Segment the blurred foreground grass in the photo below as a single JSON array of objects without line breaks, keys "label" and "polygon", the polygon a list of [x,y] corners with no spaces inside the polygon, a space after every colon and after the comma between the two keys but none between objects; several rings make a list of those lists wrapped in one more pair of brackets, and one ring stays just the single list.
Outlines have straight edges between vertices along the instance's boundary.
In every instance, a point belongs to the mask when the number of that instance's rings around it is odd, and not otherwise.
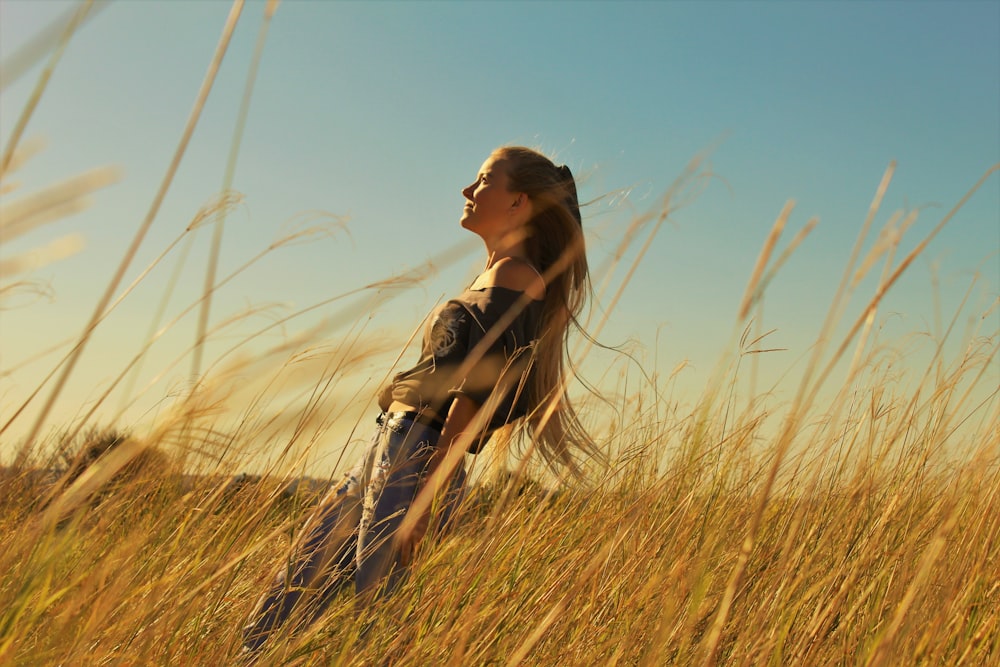
[{"label": "blurred foreground grass", "polygon": [[[923,406],[876,386],[858,396],[849,415],[827,433],[825,463],[800,464],[778,481],[748,551],[744,551],[774,450],[754,445],[760,420],[745,414],[724,434],[718,420],[678,419],[653,403],[608,436],[633,446],[633,455],[614,478],[587,490],[547,493],[533,484],[514,494],[498,480],[477,488],[456,531],[427,549],[401,591],[358,619],[347,593],[307,635],[280,637],[261,664],[451,664],[624,665],[699,664],[708,659],[725,664],[994,664],[1000,654],[1000,479],[997,424],[984,422],[973,456],[958,464],[941,458],[949,401],[931,398]],[[47,494],[46,482],[21,471],[7,470],[1,496],[0,661],[11,664],[232,664],[237,656],[240,625],[288,546],[290,529],[297,528],[310,499],[285,497],[272,479],[233,488],[226,479],[165,475],[158,459],[53,524],[33,501]],[[713,648],[710,642],[733,571],[744,556],[747,564]],[[666,440],[677,446],[676,455],[657,469],[654,453]],[[358,640],[360,624],[375,620],[365,642]]]}]

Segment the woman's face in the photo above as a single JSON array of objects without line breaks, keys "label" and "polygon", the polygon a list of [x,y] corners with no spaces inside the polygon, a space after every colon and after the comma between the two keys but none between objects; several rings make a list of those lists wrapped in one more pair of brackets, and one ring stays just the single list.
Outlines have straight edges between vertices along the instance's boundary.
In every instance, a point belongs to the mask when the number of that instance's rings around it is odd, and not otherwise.
[{"label": "woman's face", "polygon": [[475,181],[461,192],[467,200],[460,223],[465,228],[476,233],[485,238],[498,237],[512,230],[519,222],[519,209],[523,208],[527,200],[527,196],[509,191],[509,179],[506,162],[503,158],[490,157],[483,164]]}]

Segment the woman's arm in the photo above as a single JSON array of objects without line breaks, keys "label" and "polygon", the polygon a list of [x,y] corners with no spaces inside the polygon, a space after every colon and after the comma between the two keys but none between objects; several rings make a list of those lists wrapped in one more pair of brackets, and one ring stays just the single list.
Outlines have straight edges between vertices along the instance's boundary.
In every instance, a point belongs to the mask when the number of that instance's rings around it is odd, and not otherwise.
[{"label": "woman's arm", "polygon": [[426,481],[412,504],[396,535],[396,540],[404,566],[412,561],[418,546],[428,528],[433,500],[439,491],[447,486],[447,482],[458,465],[463,463],[464,455],[472,439],[482,428],[474,422],[480,406],[466,396],[457,394],[447,415],[438,444],[428,463]]},{"label": "woman's arm", "polygon": [[[444,488],[457,466],[462,464],[464,455],[472,442],[486,427],[484,417],[477,402],[462,394],[456,394],[447,415],[437,447],[428,464],[426,481],[423,488],[413,502],[396,535],[396,540],[404,564],[409,563],[428,527],[433,500],[439,491]],[[480,276],[484,286],[496,285],[525,293],[532,299],[543,299],[545,294],[545,283],[540,273],[525,260],[507,257],[499,260],[491,269]],[[492,389],[504,395],[504,388],[496,386]],[[470,359],[466,358],[462,364],[470,363]]]}]

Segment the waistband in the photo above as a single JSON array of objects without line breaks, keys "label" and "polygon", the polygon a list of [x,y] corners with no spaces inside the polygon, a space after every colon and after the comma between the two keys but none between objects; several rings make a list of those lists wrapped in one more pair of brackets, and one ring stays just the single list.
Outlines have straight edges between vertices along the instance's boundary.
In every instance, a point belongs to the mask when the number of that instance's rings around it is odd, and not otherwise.
[{"label": "waistband", "polygon": [[444,426],[444,421],[436,416],[431,414],[412,411],[399,411],[397,412],[380,413],[376,419],[376,422],[381,425],[388,421],[397,420],[407,420],[430,427],[441,432]]}]

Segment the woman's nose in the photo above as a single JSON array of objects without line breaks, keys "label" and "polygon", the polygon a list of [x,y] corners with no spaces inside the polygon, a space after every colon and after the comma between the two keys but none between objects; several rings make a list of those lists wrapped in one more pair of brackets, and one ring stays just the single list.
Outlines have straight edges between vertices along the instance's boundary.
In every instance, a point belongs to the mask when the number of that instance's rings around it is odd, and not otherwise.
[{"label": "woman's nose", "polygon": [[471,201],[473,199],[472,195],[474,191],[474,185],[470,185],[465,188],[462,191],[463,196]]}]

